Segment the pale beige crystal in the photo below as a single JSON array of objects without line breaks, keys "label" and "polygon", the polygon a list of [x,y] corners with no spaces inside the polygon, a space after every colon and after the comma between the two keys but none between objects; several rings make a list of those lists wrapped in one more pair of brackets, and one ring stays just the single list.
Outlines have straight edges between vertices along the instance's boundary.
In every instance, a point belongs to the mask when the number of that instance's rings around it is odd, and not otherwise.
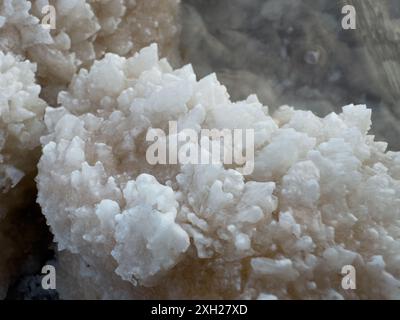
[{"label": "pale beige crystal", "polygon": [[[90,70],[82,70],[74,78],[68,90],[59,95],[60,109],[47,109],[45,119],[50,134],[42,138],[43,154],[39,164],[38,199],[59,248],[58,289],[62,298],[202,298],[285,299],[400,298],[400,153],[386,152],[386,143],[377,142],[369,135],[371,111],[364,106],[345,105],[341,114],[330,114],[324,118],[283,106],[272,117],[254,96],[233,104],[226,90],[212,74],[198,81],[190,64],[174,71],[165,59],[159,60],[156,45],[151,45],[130,59],[111,54],[94,63]],[[255,169],[251,175],[245,177],[234,168],[222,165],[150,165],[146,160],[146,134],[151,127],[167,130],[169,120],[177,120],[179,128],[254,129]],[[357,272],[357,290],[343,290],[341,271],[344,265],[353,265]]]},{"label": "pale beige crystal", "polygon": [[[40,155],[39,140],[45,129],[43,120],[44,110],[47,103],[56,107],[56,99],[59,91],[66,88],[75,74],[83,66],[89,67],[95,59],[101,57],[107,52],[114,52],[123,55],[129,56],[151,42],[157,41],[164,54],[178,61],[178,16],[179,0],[72,0],[0,0],[0,190],[0,250],[3,254],[0,258],[0,298],[6,294],[10,276],[17,273],[22,261],[18,259],[29,251],[30,231],[34,232],[41,226],[32,225],[30,230],[22,231],[23,217],[30,209],[35,197],[35,184],[36,166]],[[43,18],[50,13],[48,6],[53,6],[55,10],[55,29],[50,30],[43,25],[51,21]],[[20,237],[19,232],[25,232],[25,237]],[[36,84],[36,79],[41,86]]]},{"label": "pale beige crystal", "polygon": [[[103,56],[105,52],[113,52],[126,57],[152,42],[158,42],[163,53],[173,59],[178,60],[177,46],[179,29],[178,18],[179,0],[42,0],[31,1],[23,0],[0,0],[0,50],[9,51],[23,55],[38,64],[38,77],[44,91],[43,95],[49,103],[54,104],[59,91],[68,85],[73,75],[83,66],[89,67],[95,59]],[[51,12],[46,8],[50,5],[55,8],[55,29],[49,29],[42,26],[52,21],[46,18]]]}]

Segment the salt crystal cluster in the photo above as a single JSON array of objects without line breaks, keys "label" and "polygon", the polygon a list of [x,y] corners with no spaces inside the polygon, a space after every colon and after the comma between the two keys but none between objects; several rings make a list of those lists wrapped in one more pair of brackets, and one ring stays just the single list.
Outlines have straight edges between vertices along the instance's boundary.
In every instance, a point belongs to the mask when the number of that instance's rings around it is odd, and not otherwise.
[{"label": "salt crystal cluster", "polygon": [[[90,70],[82,69],[73,79],[69,88],[58,96],[61,108],[46,110],[45,121],[49,134],[42,138],[43,152],[39,165],[38,199],[60,250],[57,287],[62,298],[205,298],[284,299],[400,298],[400,153],[386,152],[386,144],[378,142],[369,134],[371,112],[364,106],[347,105],[339,115],[332,113],[322,119],[307,111],[295,111],[292,107],[282,106],[272,117],[255,96],[233,103],[224,87],[213,74],[198,81],[190,64],[174,71],[165,59],[159,60],[156,45],[151,45],[129,59],[111,53],[94,63]],[[254,129],[255,167],[252,175],[244,176],[236,170],[221,163],[206,165],[150,165],[146,160],[146,133],[154,127],[168,131],[168,121],[178,121],[178,128]],[[341,269],[351,264],[357,272],[357,290],[343,290]]]},{"label": "salt crystal cluster", "polygon": [[0,261],[0,298],[5,295],[9,275],[14,272],[11,262],[22,248],[18,248],[12,241],[18,230],[13,228],[10,215],[13,211],[23,208],[29,200],[34,199],[33,191],[34,187],[33,179],[36,172],[36,164],[40,156],[40,136],[44,133],[45,127],[43,120],[45,109],[47,105],[39,96],[41,88],[35,81],[36,66],[27,60],[23,61],[10,53],[6,54],[0,52],[0,191],[0,250],[2,254]]},{"label": "salt crystal cluster", "polygon": [[[95,59],[103,56],[105,52],[112,52],[122,55],[129,55],[152,42],[159,43],[164,55],[177,58],[177,35],[179,30],[177,22],[179,0],[77,0],[38,0],[34,1],[20,0],[0,0],[0,50],[13,52],[24,56],[38,64],[38,76],[44,91],[43,95],[51,102],[56,99],[58,91],[68,85],[73,75],[83,66],[89,66]],[[54,20],[47,19],[53,12],[48,6],[54,7]],[[47,28],[53,20],[55,29]]]},{"label": "salt crystal cluster", "polygon": [[[20,219],[34,200],[36,191],[34,181],[37,162],[40,156],[40,136],[46,132],[43,119],[45,107],[49,104],[55,106],[59,91],[66,88],[73,77],[81,67],[89,67],[95,59],[103,56],[107,52],[114,52],[120,55],[130,55],[154,41],[158,42],[163,54],[178,61],[177,45],[179,30],[177,21],[178,17],[179,0],[73,0],[0,0],[0,189],[0,249],[2,253],[0,260],[0,298],[5,295],[10,277],[22,263],[17,258],[29,251],[26,244],[18,244],[21,223]],[[55,22],[54,29],[48,29],[49,22]],[[24,238],[28,243],[31,239],[26,233]],[[39,226],[32,225],[30,232],[34,230]]]}]

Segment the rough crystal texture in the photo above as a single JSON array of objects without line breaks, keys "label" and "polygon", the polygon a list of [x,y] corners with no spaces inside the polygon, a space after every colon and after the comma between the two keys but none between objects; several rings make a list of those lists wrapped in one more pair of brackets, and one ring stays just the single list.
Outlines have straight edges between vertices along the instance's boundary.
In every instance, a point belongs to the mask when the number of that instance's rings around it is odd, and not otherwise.
[{"label": "rough crystal texture", "polygon": [[[177,21],[179,0],[73,0],[0,0],[0,190],[0,250],[3,254],[0,258],[0,298],[5,295],[10,277],[26,262],[18,258],[30,252],[30,247],[37,239],[31,238],[35,233],[42,232],[40,224],[30,223],[30,228],[25,218],[30,215],[36,194],[34,180],[37,162],[40,156],[40,144],[39,139],[45,129],[43,117],[46,104],[39,96],[49,104],[55,106],[59,91],[67,88],[72,78],[81,67],[89,67],[96,58],[103,57],[106,52],[113,52],[128,56],[154,41],[158,42],[164,55],[178,60],[177,45],[179,30]],[[55,12],[54,20],[45,18],[53,12],[46,7],[54,6]],[[48,29],[43,24],[55,21],[55,29]],[[20,232],[25,232],[25,237],[18,236]],[[11,214],[5,214],[12,211],[18,211]],[[35,77],[40,85],[35,84]],[[31,216],[28,221],[32,222]]]},{"label": "rough crystal texture", "polygon": [[[103,56],[105,52],[112,52],[122,55],[130,55],[145,46],[153,42],[159,43],[163,54],[177,59],[177,35],[179,30],[177,20],[179,0],[78,0],[38,0],[33,2],[25,0],[0,0],[0,51],[10,51],[23,55],[38,64],[38,75],[47,101],[53,103],[57,96],[58,91],[68,85],[72,77],[81,66],[89,66],[95,59]],[[42,24],[49,24],[51,20],[47,19],[50,13],[46,7],[50,5],[55,8],[55,29],[44,28]]]},{"label": "rough crystal texture", "polygon": [[[198,81],[190,64],[174,71],[165,59],[158,60],[157,46],[153,45],[128,59],[111,53],[94,63],[89,71],[83,69],[74,77],[68,90],[59,94],[60,109],[46,109],[45,121],[49,134],[42,138],[43,154],[39,164],[38,199],[59,247],[58,289],[62,298],[250,298],[254,299],[319,298],[400,298],[400,153],[386,152],[386,143],[374,142],[374,137],[369,135],[371,112],[364,106],[346,105],[341,113],[319,118],[312,113],[283,106],[272,117],[254,96],[235,103],[231,102],[227,91],[212,74]],[[149,165],[145,157],[148,144],[145,140],[146,132],[153,127],[167,130],[169,120],[177,120],[179,128],[228,128],[255,129],[255,170],[250,176],[243,176],[237,171],[220,163],[211,165]],[[341,284],[341,270],[344,265],[353,265],[357,271],[357,290],[343,290]]]},{"label": "rough crystal texture", "polygon": [[36,164],[40,155],[40,136],[44,133],[45,127],[43,120],[46,104],[43,100],[39,98],[40,86],[35,83],[35,76],[36,66],[27,60],[23,61],[11,54],[4,54],[0,51],[0,250],[2,254],[0,258],[0,297],[4,296],[10,274],[16,271],[12,261],[23,252],[23,248],[18,247],[16,241],[18,229],[13,227],[13,218],[8,216],[34,199],[34,188],[33,177],[36,171]]}]

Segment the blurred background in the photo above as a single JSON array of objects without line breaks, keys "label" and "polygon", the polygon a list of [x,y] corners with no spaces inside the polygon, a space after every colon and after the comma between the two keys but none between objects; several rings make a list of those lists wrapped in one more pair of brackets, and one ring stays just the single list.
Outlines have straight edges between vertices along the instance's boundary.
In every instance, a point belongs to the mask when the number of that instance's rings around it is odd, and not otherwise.
[{"label": "blurred background", "polygon": [[[333,111],[340,112],[342,106],[352,103],[357,104],[366,104],[373,109],[373,127],[372,132],[378,139],[388,141],[390,150],[400,150],[400,0],[182,0],[182,20],[181,51],[185,63],[191,62],[200,77],[216,71],[220,81],[227,86],[233,100],[242,99],[253,93],[257,94],[261,102],[269,106],[271,112],[281,105],[287,104],[300,109],[311,110],[320,116],[324,116]],[[356,30],[344,30],[342,26],[342,8],[346,5],[353,5],[356,11]]]}]

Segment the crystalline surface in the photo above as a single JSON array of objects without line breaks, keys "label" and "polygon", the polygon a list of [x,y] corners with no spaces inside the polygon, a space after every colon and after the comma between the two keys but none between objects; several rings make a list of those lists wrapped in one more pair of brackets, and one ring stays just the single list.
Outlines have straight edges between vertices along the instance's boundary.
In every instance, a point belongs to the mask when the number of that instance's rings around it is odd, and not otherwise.
[{"label": "crystalline surface", "polygon": [[[40,156],[40,136],[45,133],[44,112],[47,104],[55,106],[58,92],[68,86],[72,78],[81,67],[89,67],[96,58],[103,57],[106,52],[115,52],[122,56],[128,56],[154,41],[158,42],[164,55],[178,60],[177,45],[179,30],[177,20],[179,0],[136,0],[37,0],[33,1],[21,0],[0,0],[0,189],[0,249],[3,253],[0,259],[0,298],[5,295],[10,278],[25,262],[17,259],[28,252],[29,248],[34,241],[30,236],[42,228],[34,223],[22,227],[34,201],[36,192],[34,182],[37,162]],[[43,24],[51,21],[45,18],[51,13],[48,6],[53,6],[55,10],[55,29],[49,30]],[[105,78],[103,74],[98,74],[99,79]],[[117,72],[114,79],[118,81],[119,77]],[[104,81],[104,88],[108,87],[108,83]],[[104,212],[99,206],[100,215]],[[68,133],[67,125],[63,130]],[[19,236],[25,231],[24,237]]]},{"label": "crystalline surface", "polygon": [[[46,109],[45,121],[49,134],[42,138],[43,154],[39,164],[38,199],[60,250],[58,288],[62,298],[251,298],[255,299],[316,298],[400,298],[400,154],[386,151],[386,144],[377,142],[369,134],[371,112],[364,106],[347,105],[339,115],[333,113],[323,118],[284,105],[272,117],[253,95],[244,101],[232,103],[226,90],[213,75],[197,80],[190,65],[174,71],[165,59],[159,60],[156,45],[151,45],[129,59],[111,53],[94,63],[89,71],[83,69],[74,77],[68,90],[59,94],[60,109]],[[146,132],[153,127],[167,131],[169,120],[177,120],[179,128],[230,128],[255,129],[255,170],[250,176],[244,176],[234,169],[221,164],[205,165],[149,165],[145,157],[148,144],[145,140]],[[346,265],[353,265],[357,271],[357,291],[342,290],[340,270]]]},{"label": "crystalline surface", "polygon": [[[177,19],[179,0],[133,0],[39,0],[35,1],[19,0],[0,0],[0,51],[10,51],[23,55],[38,64],[38,75],[47,100],[53,104],[59,90],[67,85],[77,70],[83,66],[89,66],[95,59],[103,56],[105,52],[112,52],[122,55],[129,55],[154,41],[160,44],[163,54],[176,58],[178,26]],[[48,24],[50,20],[46,19],[49,14],[47,6],[54,6],[55,12],[55,30],[42,27],[42,23]]]},{"label": "crystalline surface", "polygon": [[[11,54],[4,54],[0,51],[0,250],[2,254],[0,261],[0,297],[4,296],[10,274],[14,272],[12,262],[23,250],[13,241],[20,237],[17,233],[18,229],[12,229],[12,218],[8,217],[12,212],[21,208],[34,199],[34,186],[33,179],[36,169],[36,164],[40,155],[40,136],[44,133],[45,127],[43,120],[46,104],[43,100],[39,98],[40,86],[35,83],[35,76],[36,66],[27,60],[23,61]],[[25,234],[25,238],[28,242],[29,236]]]}]

